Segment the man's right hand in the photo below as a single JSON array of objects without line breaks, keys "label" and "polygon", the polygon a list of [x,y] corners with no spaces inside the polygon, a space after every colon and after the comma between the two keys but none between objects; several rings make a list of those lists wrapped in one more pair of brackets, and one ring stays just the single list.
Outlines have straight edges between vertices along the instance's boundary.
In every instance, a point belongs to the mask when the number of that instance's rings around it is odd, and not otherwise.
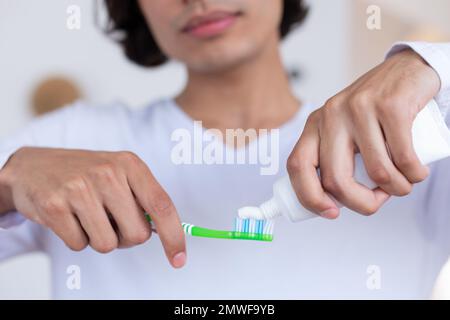
[{"label": "man's right hand", "polygon": [[130,247],[146,242],[151,236],[151,227],[145,218],[144,211],[149,214],[154,222],[170,263],[175,267],[181,267],[185,264],[186,256],[185,239],[180,220],[171,199],[158,183],[145,163],[137,156],[129,152],[99,152],[76,150],[33,148],[26,147],[19,150],[12,156],[0,173],[1,206],[0,213],[12,210],[18,211],[29,219],[49,228],[64,241],[69,248],[78,251],[89,245],[98,252],[106,253],[118,248]]}]

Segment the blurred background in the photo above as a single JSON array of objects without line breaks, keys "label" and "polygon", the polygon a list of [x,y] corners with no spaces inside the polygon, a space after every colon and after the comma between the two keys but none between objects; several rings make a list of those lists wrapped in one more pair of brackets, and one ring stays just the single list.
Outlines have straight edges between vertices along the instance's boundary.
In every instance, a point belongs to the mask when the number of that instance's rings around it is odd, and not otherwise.
[{"label": "blurred background", "polygon": [[[104,103],[119,99],[136,109],[156,99],[173,95],[181,89],[185,80],[185,73],[180,65],[173,63],[158,69],[148,70],[133,65],[124,58],[119,48],[103,34],[99,26],[105,21],[101,1],[83,0],[0,0],[0,140],[38,115],[78,99],[84,99],[94,103]],[[291,74],[293,90],[303,99],[319,105],[382,60],[386,52],[395,41],[404,40],[450,41],[450,0],[369,0],[341,0],[337,1],[321,0],[310,0],[311,13],[304,26],[293,33],[283,44],[282,50],[287,70]],[[46,299],[50,297],[49,266],[47,258],[41,254],[30,254],[0,263],[0,299]],[[73,4],[81,8],[81,29],[70,30],[67,26],[68,10]],[[381,20],[380,29],[369,30],[366,20],[374,13],[373,8],[380,8]]]}]

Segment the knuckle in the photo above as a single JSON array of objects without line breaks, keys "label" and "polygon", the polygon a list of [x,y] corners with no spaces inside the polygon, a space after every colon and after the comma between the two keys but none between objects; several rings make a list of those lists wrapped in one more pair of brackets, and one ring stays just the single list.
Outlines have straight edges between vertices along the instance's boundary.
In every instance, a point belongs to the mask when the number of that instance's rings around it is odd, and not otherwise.
[{"label": "knuckle", "polygon": [[324,117],[324,116],[326,113],[326,106],[324,106],[322,107],[317,109],[310,113],[305,123],[305,128],[302,132],[306,132],[306,129],[311,127],[313,128],[321,125],[323,121]]},{"label": "knuckle", "polygon": [[361,91],[354,94],[350,97],[349,98],[348,102],[349,108],[353,111],[358,111],[365,106],[368,106],[371,102],[371,96],[369,92],[365,91]]},{"label": "knuckle", "polygon": [[88,242],[83,240],[78,240],[76,241],[72,241],[65,244],[73,251],[78,252],[83,250],[88,246]]},{"label": "knuckle", "polygon": [[286,165],[287,170],[289,174],[296,173],[302,170],[303,165],[302,162],[301,157],[300,157],[295,154],[291,154],[288,159]]},{"label": "knuckle", "polygon": [[340,112],[341,103],[339,99],[335,96],[327,100],[323,108],[321,108],[320,113],[321,113],[321,117],[327,118],[329,117],[333,117]]},{"label": "knuckle", "polygon": [[128,151],[117,152],[117,156],[119,160],[120,161],[125,163],[136,164],[140,164],[141,162],[141,160],[135,153]]},{"label": "knuckle", "polygon": [[101,181],[105,181],[108,183],[110,183],[114,181],[117,175],[116,174],[116,169],[113,163],[104,163],[94,167],[92,170],[91,175],[97,179],[100,179]]},{"label": "knuckle", "polygon": [[60,215],[64,213],[66,205],[63,197],[56,193],[45,196],[44,196],[39,200],[39,205],[42,210],[45,211],[47,215],[54,216]]},{"label": "knuckle", "polygon": [[429,173],[425,171],[418,173],[411,179],[412,181],[410,182],[414,183],[418,183],[423,181],[428,177]]},{"label": "knuckle", "polygon": [[151,235],[151,230],[148,228],[142,228],[142,230],[137,231],[132,233],[132,234],[126,236],[125,239],[127,242],[132,244],[133,245],[138,245],[142,244],[146,242],[150,239]]},{"label": "knuckle", "polygon": [[299,199],[303,206],[315,212],[319,212],[322,206],[323,206],[322,202],[320,198],[316,196],[307,194],[303,194]]},{"label": "knuckle", "polygon": [[155,195],[155,200],[152,207],[155,211],[156,214],[160,216],[167,216],[171,214],[173,210],[173,206],[171,201],[168,195],[163,192],[159,193],[161,194]]},{"label": "knuckle", "polygon": [[371,216],[375,214],[379,208],[374,204],[368,204],[364,205],[359,212],[361,214],[365,216]]},{"label": "knuckle", "polygon": [[64,188],[67,192],[68,191],[70,195],[78,195],[87,192],[88,188],[88,187],[87,183],[85,179],[81,177],[77,177],[70,179],[65,183]]},{"label": "knuckle", "polygon": [[322,113],[322,108],[319,108],[310,113],[308,117],[307,118],[306,124],[309,124],[314,122],[320,118]]},{"label": "knuckle", "polygon": [[116,249],[118,246],[118,240],[116,239],[106,239],[102,240],[98,240],[92,243],[91,244],[92,248],[96,251],[103,254],[109,253]]},{"label": "knuckle", "polygon": [[340,103],[340,100],[338,95],[336,95],[326,100],[326,101],[324,105],[324,109],[333,109],[339,107]]},{"label": "knuckle", "polygon": [[325,190],[333,194],[333,195],[338,196],[342,194],[343,188],[342,183],[341,185],[340,179],[332,175],[327,175],[322,177],[322,184]]},{"label": "knuckle", "polygon": [[416,158],[415,157],[412,153],[408,152],[404,152],[400,154],[398,158],[395,162],[397,166],[397,167],[402,168],[408,169],[413,167],[414,166],[416,162]]},{"label": "knuckle", "polygon": [[405,184],[405,185],[398,188],[396,196],[405,196],[411,193],[412,189],[412,185],[410,184]]},{"label": "knuckle", "polygon": [[370,178],[376,183],[376,184],[381,185],[389,184],[391,181],[391,176],[384,166],[378,166],[373,169],[370,169],[368,173]]}]

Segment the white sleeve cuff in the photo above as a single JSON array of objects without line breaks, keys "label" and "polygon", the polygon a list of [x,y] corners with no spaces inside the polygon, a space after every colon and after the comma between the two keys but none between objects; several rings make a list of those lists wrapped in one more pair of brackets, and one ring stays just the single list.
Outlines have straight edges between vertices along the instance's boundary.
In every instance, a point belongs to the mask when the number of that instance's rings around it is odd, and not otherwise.
[{"label": "white sleeve cuff", "polygon": [[16,147],[5,150],[0,150],[0,170],[3,168],[10,158],[19,148]]},{"label": "white sleeve cuff", "polygon": [[26,218],[19,213],[17,212],[13,212],[0,216],[0,231],[3,230],[9,229],[22,224],[26,221]]},{"label": "white sleeve cuff", "polygon": [[445,116],[450,108],[450,43],[439,43],[417,42],[399,42],[394,44],[386,56],[387,58],[405,49],[409,48],[413,50],[423,58],[436,72],[439,75],[441,83],[441,88],[438,94],[435,98],[444,116]]},{"label": "white sleeve cuff", "polygon": [[[1,216],[0,217],[0,230],[3,230],[8,229],[21,224],[26,220],[22,215],[16,212],[10,212],[12,213],[7,213]],[[6,150],[8,151],[2,150],[0,153],[0,170],[1,170],[9,159],[17,150],[17,148],[14,148],[10,149]]]}]

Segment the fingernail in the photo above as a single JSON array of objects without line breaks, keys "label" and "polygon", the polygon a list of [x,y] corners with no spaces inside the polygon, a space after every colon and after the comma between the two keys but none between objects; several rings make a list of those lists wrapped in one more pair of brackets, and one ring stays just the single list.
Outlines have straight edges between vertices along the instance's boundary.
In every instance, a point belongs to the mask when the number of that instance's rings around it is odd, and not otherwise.
[{"label": "fingernail", "polygon": [[321,212],[320,211],[320,216],[321,216],[328,219],[332,219],[337,217],[337,215],[336,208],[330,208],[325,210]]},{"label": "fingernail", "polygon": [[173,258],[172,263],[175,268],[180,268],[184,266],[186,262],[186,253],[184,252],[179,252],[181,253],[177,253]]}]

